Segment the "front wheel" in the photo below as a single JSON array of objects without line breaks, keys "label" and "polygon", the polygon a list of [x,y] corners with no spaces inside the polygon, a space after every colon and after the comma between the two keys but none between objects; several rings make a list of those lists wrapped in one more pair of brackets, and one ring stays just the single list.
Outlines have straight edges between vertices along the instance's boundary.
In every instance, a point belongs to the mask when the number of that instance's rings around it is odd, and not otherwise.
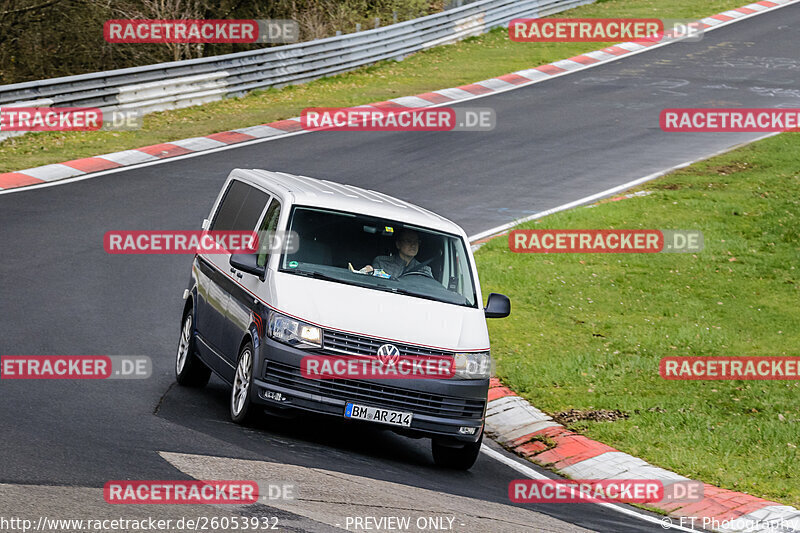
[{"label": "front wheel", "polygon": [[250,397],[250,392],[252,384],[254,356],[253,355],[253,344],[249,342],[243,346],[239,355],[230,400],[230,414],[233,421],[238,424],[246,424],[251,420],[254,409]]},{"label": "front wheel", "polygon": [[432,452],[434,461],[437,466],[444,468],[458,470],[469,470],[475,463],[480,452],[483,436],[483,430],[477,442],[467,444],[462,447],[449,447],[432,439]]},{"label": "front wheel", "polygon": [[193,316],[191,310],[185,314],[182,325],[181,333],[176,355],[175,373],[177,382],[181,385],[191,387],[203,387],[208,383],[211,371],[195,354],[195,339],[193,327]]}]

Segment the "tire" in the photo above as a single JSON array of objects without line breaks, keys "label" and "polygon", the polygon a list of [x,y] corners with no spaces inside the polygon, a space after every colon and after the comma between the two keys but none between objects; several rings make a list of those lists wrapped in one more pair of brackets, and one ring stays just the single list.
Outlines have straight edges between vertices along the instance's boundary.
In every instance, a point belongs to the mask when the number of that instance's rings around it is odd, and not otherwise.
[{"label": "tire", "polygon": [[176,379],[179,385],[198,388],[203,387],[208,383],[211,372],[209,368],[198,358],[195,352],[195,339],[193,327],[193,315],[190,309],[184,316],[176,356],[175,371]]},{"label": "tire", "polygon": [[479,455],[483,437],[483,430],[478,440],[476,443],[469,443],[461,447],[450,447],[437,442],[436,440],[432,440],[432,453],[435,464],[442,468],[457,470],[469,470],[475,463]]},{"label": "tire", "polygon": [[253,377],[253,368],[255,356],[252,343],[248,341],[241,349],[238,359],[229,403],[230,415],[233,422],[244,425],[252,422],[255,409],[251,401],[251,393]]}]

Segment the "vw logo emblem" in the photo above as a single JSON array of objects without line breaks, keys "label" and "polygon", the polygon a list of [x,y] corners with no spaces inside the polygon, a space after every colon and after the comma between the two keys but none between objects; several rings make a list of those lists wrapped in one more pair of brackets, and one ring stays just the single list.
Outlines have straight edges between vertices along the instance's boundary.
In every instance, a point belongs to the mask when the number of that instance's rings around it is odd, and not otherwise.
[{"label": "vw logo emblem", "polygon": [[384,365],[395,365],[399,359],[400,353],[399,349],[395,346],[391,344],[384,344],[378,348],[377,355],[380,362]]}]

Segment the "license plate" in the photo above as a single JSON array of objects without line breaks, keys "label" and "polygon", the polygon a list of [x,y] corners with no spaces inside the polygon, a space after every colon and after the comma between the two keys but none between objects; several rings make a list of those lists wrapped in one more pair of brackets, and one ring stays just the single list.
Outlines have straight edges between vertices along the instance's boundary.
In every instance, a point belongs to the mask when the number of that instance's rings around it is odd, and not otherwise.
[{"label": "license plate", "polygon": [[347,418],[362,420],[406,427],[410,427],[413,416],[413,413],[395,411],[386,409],[359,405],[347,402],[344,415]]}]

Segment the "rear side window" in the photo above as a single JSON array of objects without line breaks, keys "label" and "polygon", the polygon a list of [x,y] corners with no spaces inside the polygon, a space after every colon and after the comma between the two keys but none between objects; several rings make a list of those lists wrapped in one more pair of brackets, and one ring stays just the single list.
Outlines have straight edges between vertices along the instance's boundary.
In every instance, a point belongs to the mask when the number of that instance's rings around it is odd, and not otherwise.
[{"label": "rear side window", "polygon": [[270,195],[235,179],[229,187],[220,205],[210,229],[216,231],[247,231],[254,230],[268,200]]}]

